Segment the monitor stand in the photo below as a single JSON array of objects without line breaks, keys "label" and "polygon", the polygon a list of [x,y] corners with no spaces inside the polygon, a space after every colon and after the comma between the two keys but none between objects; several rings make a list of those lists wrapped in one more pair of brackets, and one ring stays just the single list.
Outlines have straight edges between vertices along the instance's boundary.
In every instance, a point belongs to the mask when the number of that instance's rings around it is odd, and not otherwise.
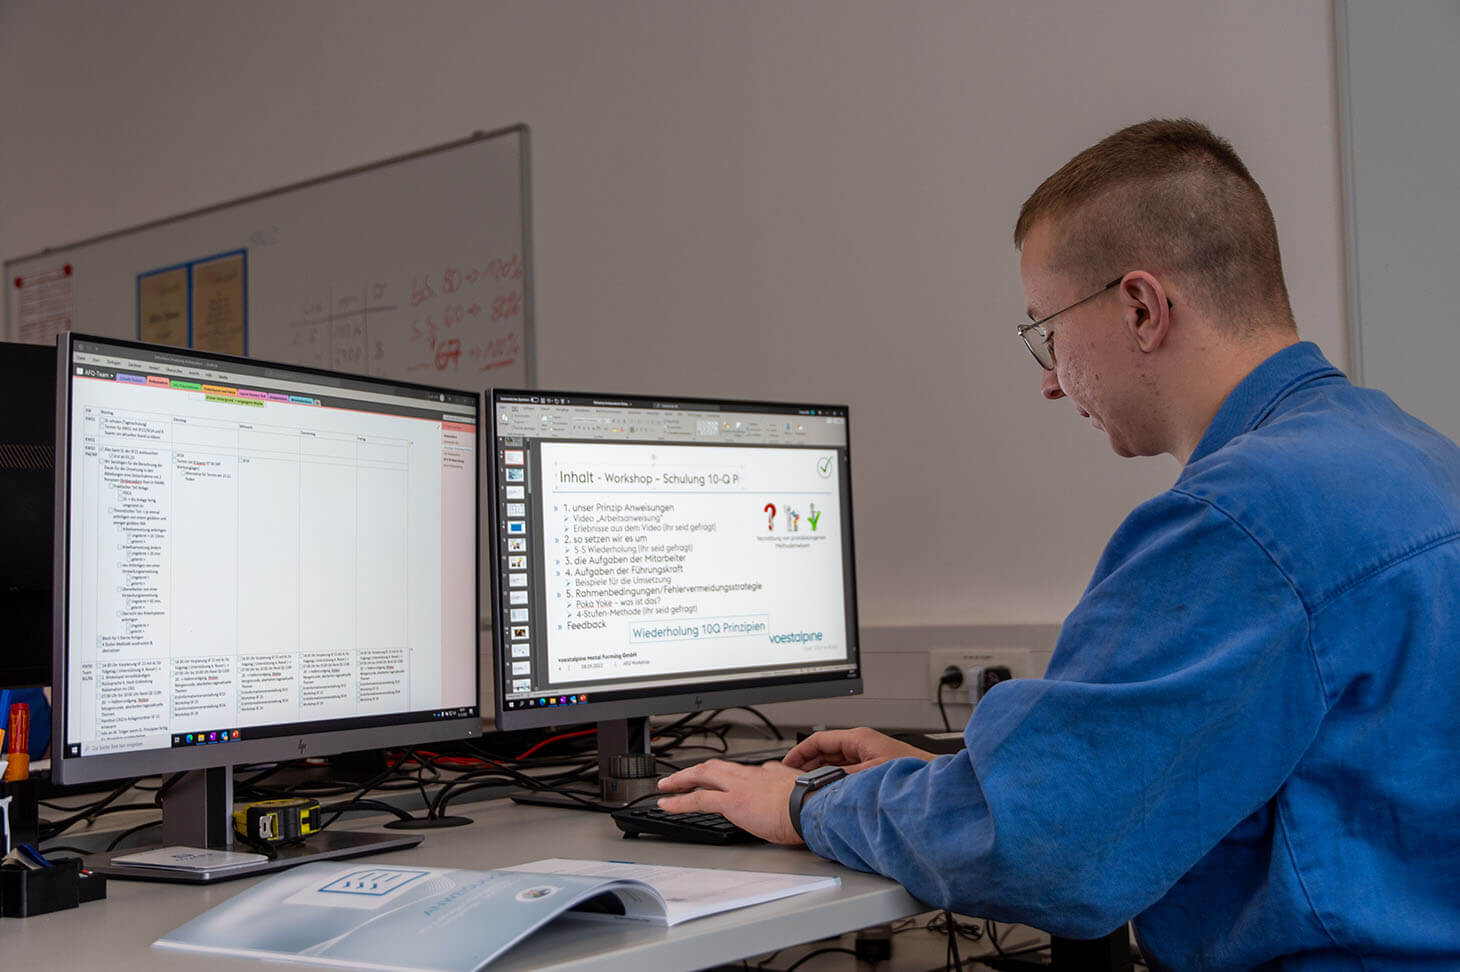
[{"label": "monitor stand", "polygon": [[399,835],[327,830],[311,836],[303,843],[274,846],[277,855],[271,860],[221,870],[183,871],[118,863],[113,859],[162,847],[181,846],[245,852],[253,852],[253,848],[234,842],[232,817],[233,805],[233,769],[227,766],[188,772],[163,797],[162,842],[153,846],[134,847],[87,857],[85,866],[108,877],[193,884],[209,883],[282,870],[309,861],[353,857],[416,846],[424,838],[416,833]]},{"label": "monitor stand", "polygon": [[516,803],[606,812],[622,808],[630,804],[649,803],[648,796],[657,793],[658,775],[650,743],[651,737],[648,716],[628,719],[601,721],[597,725],[599,793],[573,790],[572,794],[551,790],[515,789],[508,794]]}]

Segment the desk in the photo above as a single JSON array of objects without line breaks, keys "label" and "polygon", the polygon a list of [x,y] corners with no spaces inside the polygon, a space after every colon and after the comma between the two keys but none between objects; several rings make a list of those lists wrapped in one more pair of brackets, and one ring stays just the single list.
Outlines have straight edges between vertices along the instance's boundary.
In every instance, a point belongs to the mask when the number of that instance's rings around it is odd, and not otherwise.
[{"label": "desk", "polygon": [[[852,871],[804,851],[767,845],[703,847],[647,839],[623,840],[607,814],[516,805],[503,799],[451,809],[474,820],[473,826],[427,832],[426,840],[417,848],[359,859],[392,864],[489,869],[551,857],[628,860],[645,863],[836,875],[842,879],[841,888],[811,893],[693,921],[671,929],[627,923],[573,923],[570,930],[548,926],[488,967],[503,972],[545,968],[571,970],[642,968],[664,970],[704,968],[924,912],[929,909],[891,880]],[[0,955],[7,970],[55,968],[63,958],[72,967],[120,972],[197,969],[200,956],[150,949],[150,942],[264,877],[201,887],[125,881],[109,882],[107,900],[31,919],[0,919]],[[209,969],[257,971],[273,967],[251,960],[208,957]]]}]

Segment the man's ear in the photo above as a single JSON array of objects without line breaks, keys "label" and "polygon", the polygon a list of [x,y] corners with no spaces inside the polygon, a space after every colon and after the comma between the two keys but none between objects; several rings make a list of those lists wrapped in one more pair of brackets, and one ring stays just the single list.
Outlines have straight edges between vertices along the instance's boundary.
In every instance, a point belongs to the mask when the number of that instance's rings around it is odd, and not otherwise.
[{"label": "man's ear", "polygon": [[1126,274],[1118,287],[1123,306],[1125,323],[1134,341],[1141,351],[1149,353],[1160,348],[1167,338],[1171,327],[1171,303],[1159,279],[1145,271],[1133,271]]}]

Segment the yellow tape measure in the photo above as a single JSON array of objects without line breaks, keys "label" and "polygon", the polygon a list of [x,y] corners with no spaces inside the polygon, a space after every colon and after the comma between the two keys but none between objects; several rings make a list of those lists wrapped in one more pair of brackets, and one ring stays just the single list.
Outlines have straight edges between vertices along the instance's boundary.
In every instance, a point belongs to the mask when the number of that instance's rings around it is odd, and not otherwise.
[{"label": "yellow tape measure", "polygon": [[280,843],[300,840],[318,831],[321,808],[317,800],[306,798],[285,798],[250,803],[235,809],[233,814],[234,828],[247,839],[269,843]]}]

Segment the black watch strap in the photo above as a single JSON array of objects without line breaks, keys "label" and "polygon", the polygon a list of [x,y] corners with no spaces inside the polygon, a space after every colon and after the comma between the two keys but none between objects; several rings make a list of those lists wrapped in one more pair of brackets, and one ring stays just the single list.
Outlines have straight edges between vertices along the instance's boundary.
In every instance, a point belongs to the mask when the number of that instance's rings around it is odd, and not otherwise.
[{"label": "black watch strap", "polygon": [[846,776],[845,770],[839,766],[824,766],[803,774],[797,778],[789,799],[789,812],[791,823],[798,837],[804,839],[801,823],[801,814],[807,795]]}]

